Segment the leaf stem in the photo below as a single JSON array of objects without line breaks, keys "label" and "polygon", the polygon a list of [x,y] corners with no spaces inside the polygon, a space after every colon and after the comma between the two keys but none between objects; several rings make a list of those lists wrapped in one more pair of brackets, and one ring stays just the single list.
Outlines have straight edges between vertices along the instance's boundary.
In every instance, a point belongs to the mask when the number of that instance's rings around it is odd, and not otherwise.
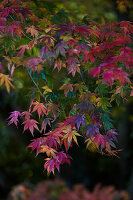
[{"label": "leaf stem", "polygon": [[80,74],[80,76],[82,80],[88,91],[89,91],[89,89],[85,82],[84,77],[83,79],[83,75],[85,71],[82,71]]},{"label": "leaf stem", "polygon": [[30,72],[28,71],[30,70],[27,70],[30,77],[36,87],[40,93],[40,94],[46,101],[46,96],[44,95],[43,94],[37,84],[34,80]]}]

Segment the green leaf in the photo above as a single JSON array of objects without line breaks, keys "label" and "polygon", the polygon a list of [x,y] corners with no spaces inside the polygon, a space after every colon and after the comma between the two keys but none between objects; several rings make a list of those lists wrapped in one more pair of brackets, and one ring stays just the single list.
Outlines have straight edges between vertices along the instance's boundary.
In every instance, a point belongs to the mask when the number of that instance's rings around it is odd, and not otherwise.
[{"label": "green leaf", "polygon": [[112,118],[111,120],[109,116],[107,113],[101,113],[101,118],[102,118],[105,131],[110,130],[112,127],[113,129],[113,126],[111,122],[112,122]]},{"label": "green leaf", "polygon": [[105,84],[100,83],[100,85],[99,83],[95,90],[95,91],[100,97],[104,97],[102,96],[108,93],[107,85]]}]

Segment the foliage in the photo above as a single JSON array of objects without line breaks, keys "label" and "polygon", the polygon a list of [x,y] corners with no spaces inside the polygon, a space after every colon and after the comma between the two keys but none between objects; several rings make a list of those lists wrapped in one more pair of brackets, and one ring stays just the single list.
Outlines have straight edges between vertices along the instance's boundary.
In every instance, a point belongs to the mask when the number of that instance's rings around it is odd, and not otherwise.
[{"label": "foliage", "polygon": [[11,192],[10,193],[9,200],[19,200],[17,199],[24,200],[39,200],[43,199],[52,200],[52,199],[59,200],[70,200],[68,199],[78,200],[82,199],[87,200],[113,200],[129,200],[129,196],[127,192],[125,191],[117,191],[113,186],[109,186],[103,187],[99,184],[97,184],[92,192],[88,191],[85,187],[84,185],[80,184],[74,186],[72,190],[68,189],[63,181],[56,179],[53,181],[47,181],[39,183],[34,190],[30,187],[28,187],[24,185],[19,185],[13,188]]},{"label": "foliage", "polygon": [[[14,88],[16,77],[14,73],[22,69],[27,72],[36,89],[31,90],[30,103],[29,108],[25,111],[13,111],[9,117],[9,125],[13,123],[17,126],[19,119],[23,120],[24,132],[28,129],[33,136],[36,129],[40,137],[35,137],[28,146],[37,151],[37,155],[42,152],[46,155],[44,167],[49,174],[57,169],[59,172],[61,164],[70,163],[71,156],[67,153],[69,149],[75,142],[78,146],[78,137],[82,137],[86,144],[88,149],[109,155],[117,155],[116,145],[118,133],[114,127],[111,117],[111,110],[114,104],[124,102],[133,94],[133,85],[130,79],[133,69],[133,57],[131,36],[133,32],[133,23],[128,21],[114,22],[99,24],[88,19],[76,22],[72,22],[68,15],[65,11],[61,11],[54,16],[49,14],[49,17],[43,16],[37,16],[34,11],[32,2],[8,0],[3,0],[0,6],[0,32],[1,46],[0,55],[1,61],[0,66],[0,85],[4,85],[9,93],[11,88]],[[10,82],[14,79],[14,85]],[[10,74],[10,78],[6,73]]]}]

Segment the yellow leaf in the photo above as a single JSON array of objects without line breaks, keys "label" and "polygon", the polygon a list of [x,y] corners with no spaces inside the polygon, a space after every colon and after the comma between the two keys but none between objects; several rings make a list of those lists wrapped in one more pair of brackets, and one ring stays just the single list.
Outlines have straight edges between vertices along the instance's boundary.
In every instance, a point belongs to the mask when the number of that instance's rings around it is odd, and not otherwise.
[{"label": "yellow leaf", "polygon": [[90,139],[89,137],[85,142],[87,142],[87,146],[86,144],[87,149],[91,151],[91,152],[95,152],[97,149],[97,143],[92,141],[94,141],[94,138]]},{"label": "yellow leaf", "polygon": [[96,101],[96,96],[92,95],[94,96],[91,96],[91,100],[95,105]]},{"label": "yellow leaf", "polygon": [[13,81],[9,76],[10,75],[7,75],[0,73],[0,86],[4,84],[9,94],[10,90],[10,87],[15,88],[15,86],[10,82]]},{"label": "yellow leaf", "polygon": [[78,131],[74,130],[72,132],[72,137],[76,144],[78,145],[77,138],[76,136],[82,136],[78,133],[76,132]]},{"label": "yellow leaf", "polygon": [[44,93],[44,95],[50,92],[52,92],[52,90],[47,86],[43,86],[42,89],[44,89],[43,95]]}]

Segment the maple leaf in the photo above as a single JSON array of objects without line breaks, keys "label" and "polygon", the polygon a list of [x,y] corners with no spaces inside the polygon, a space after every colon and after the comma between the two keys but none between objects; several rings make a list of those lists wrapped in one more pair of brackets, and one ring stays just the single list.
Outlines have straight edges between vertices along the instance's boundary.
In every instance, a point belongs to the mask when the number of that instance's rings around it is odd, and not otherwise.
[{"label": "maple leaf", "polygon": [[11,115],[8,117],[8,121],[10,118],[10,122],[9,120],[8,125],[12,124],[13,122],[17,127],[18,119],[19,116],[22,117],[22,114],[18,111],[13,111],[12,113],[11,111]]},{"label": "maple leaf", "polygon": [[108,84],[112,86],[114,81],[114,74],[112,70],[108,70],[102,73],[103,77],[103,83],[106,83],[104,82],[110,83]]},{"label": "maple leaf", "polygon": [[41,42],[46,44],[47,45],[48,44],[50,46],[54,46],[55,40],[56,42],[55,38],[49,35],[41,35],[38,40],[42,41]]},{"label": "maple leaf", "polygon": [[64,136],[61,134],[62,128],[56,128],[56,129],[47,133],[44,134],[48,137],[46,137],[47,145],[51,147],[52,146],[53,146],[57,147],[57,143],[60,144],[60,139]]},{"label": "maple leaf", "polygon": [[76,107],[80,109],[79,113],[80,112],[81,113],[85,111],[89,111],[94,109],[94,107],[91,102],[87,102],[84,100],[80,101],[82,102]]},{"label": "maple leaf", "polygon": [[131,66],[132,68],[133,63],[133,54],[132,49],[128,47],[123,47],[125,48],[120,48],[120,52],[121,50],[120,54],[115,58],[117,59],[121,62],[125,64],[124,65],[129,69]]},{"label": "maple leaf", "polygon": [[54,175],[55,162],[53,158],[47,158],[45,159],[46,161],[44,165],[44,168],[45,170],[46,168],[49,175],[52,171]]},{"label": "maple leaf", "polygon": [[114,94],[113,93],[112,99],[114,96],[115,95],[120,94],[123,99],[124,99],[124,95],[125,97],[124,92],[124,87],[122,86],[118,87],[117,87]]},{"label": "maple leaf", "polygon": [[85,142],[87,143],[86,147],[89,151],[93,152],[97,151],[97,144],[98,143],[94,142],[94,136],[91,140],[91,138],[86,139]]},{"label": "maple leaf", "polygon": [[57,152],[56,150],[46,145],[42,145],[40,148],[40,151],[38,152],[42,153],[46,153],[47,156],[50,156],[55,157]]},{"label": "maple leaf", "polygon": [[94,139],[94,142],[96,142],[98,147],[101,145],[101,149],[103,149],[105,147],[106,143],[105,137],[103,135],[99,134],[97,134]]},{"label": "maple leaf", "polygon": [[44,141],[46,141],[44,137],[39,137],[41,138],[33,139],[32,142],[27,146],[32,148],[32,151],[36,149],[36,155],[38,155],[40,151],[42,145],[47,143]]},{"label": "maple leaf", "polygon": [[16,49],[19,49],[17,50],[21,49],[18,54],[17,56],[23,57],[26,49],[29,50],[29,46],[27,45],[22,45]]},{"label": "maple leaf", "polygon": [[13,13],[15,12],[14,8],[10,7],[6,7],[2,9],[1,17],[7,17],[11,11],[12,14]]},{"label": "maple leaf", "polygon": [[21,124],[24,124],[24,130],[23,131],[27,130],[29,128],[30,131],[33,136],[34,136],[33,133],[34,128],[36,128],[39,132],[39,129],[37,125],[39,123],[35,120],[31,119],[28,119]]},{"label": "maple leaf", "polygon": [[99,124],[91,124],[87,126],[87,131],[86,135],[88,138],[88,135],[91,139],[95,136],[96,132],[98,135],[99,131]]},{"label": "maple leaf", "polygon": [[[60,145],[60,141],[59,137],[60,137],[58,133],[58,136],[55,136],[55,134],[50,134],[52,135],[49,135],[45,137],[46,141],[45,143],[50,147],[52,147],[56,149],[58,148],[58,145]],[[45,135],[46,135],[46,134],[45,133]],[[61,136],[62,138],[62,135]]]},{"label": "maple leaf", "polygon": [[59,105],[55,104],[51,102],[50,101],[47,105],[47,115],[50,113],[52,113],[54,117],[54,121],[53,119],[54,122],[57,117],[57,113],[59,113],[60,112]]},{"label": "maple leaf", "polygon": [[46,116],[47,112],[47,109],[44,104],[37,101],[36,102],[32,102],[31,105],[31,106],[35,106],[34,107],[32,111],[33,112],[37,111],[39,117],[39,119],[41,115],[45,114]]},{"label": "maple leaf", "polygon": [[62,67],[66,68],[66,64],[64,63],[60,60],[56,60],[55,62],[54,69],[56,69],[57,68],[59,73],[60,69],[61,71],[61,67]]},{"label": "maple leaf", "polygon": [[76,73],[76,72],[80,73],[80,70],[79,65],[80,67],[79,60],[77,58],[73,57],[68,57],[68,59],[66,60],[68,72],[70,74],[71,72],[74,77]]},{"label": "maple leaf", "polygon": [[88,26],[75,26],[74,31],[75,34],[81,33],[83,36],[86,36],[89,31],[88,30]]},{"label": "maple leaf", "polygon": [[38,58],[31,58],[25,61],[20,63],[21,64],[25,66],[26,64],[27,68],[32,68],[34,73],[37,69],[37,66],[40,65],[38,64],[43,62],[42,59]]},{"label": "maple leaf", "polygon": [[25,120],[31,119],[30,118],[31,115],[33,115],[29,112],[31,111],[25,111],[21,113],[23,117],[24,116],[25,116]]},{"label": "maple leaf", "polygon": [[89,58],[91,62],[94,63],[95,63],[95,59],[94,56],[95,56],[93,51],[87,51],[89,50],[85,51],[84,52],[84,61],[85,63],[89,61]]},{"label": "maple leaf", "polygon": [[93,75],[93,77],[95,77],[99,78],[100,70],[101,70],[100,67],[99,67],[92,69],[89,73],[89,75]]},{"label": "maple leaf", "polygon": [[2,73],[0,73],[0,86],[4,84],[5,85],[8,92],[9,94],[10,90],[10,87],[15,88],[15,86],[10,82],[14,80],[10,78],[9,75],[6,75]]},{"label": "maple leaf", "polygon": [[42,133],[43,129],[45,134],[46,128],[47,125],[51,126],[50,120],[51,121],[53,119],[50,118],[45,118],[42,123],[42,127],[41,131]]},{"label": "maple leaf", "polygon": [[66,150],[67,151],[70,146],[72,142],[72,138],[76,144],[78,144],[77,139],[76,135],[77,136],[82,136],[78,133],[77,132],[75,129],[72,129],[71,125],[68,125],[64,127],[62,131],[62,132],[64,135],[62,139],[64,143]]},{"label": "maple leaf", "polygon": [[10,32],[12,36],[16,33],[21,40],[22,34],[20,34],[24,32],[23,31],[21,28],[20,23],[19,21],[12,21],[11,25],[8,25],[6,28],[6,33],[8,34]]},{"label": "maple leaf", "polygon": [[69,48],[67,44],[66,45],[64,41],[61,41],[61,42],[57,44],[55,48],[57,49],[55,51],[58,58],[59,54],[59,53],[63,56],[65,57],[66,50],[64,50]]},{"label": "maple leaf", "polygon": [[128,77],[128,73],[125,72],[121,69],[123,68],[116,68],[115,70],[114,68],[113,74],[114,72],[114,77],[117,81],[118,79],[121,85],[125,85],[126,82],[130,82],[129,78]]},{"label": "maple leaf", "polygon": [[59,172],[60,169],[60,164],[62,164],[66,163],[70,164],[70,159],[71,157],[67,154],[62,151],[58,152],[58,154],[56,156],[55,162],[55,166]]},{"label": "maple leaf", "polygon": [[44,55],[46,55],[44,56],[49,55],[49,51],[50,49],[49,45],[45,45],[47,46],[42,47],[40,54],[40,57],[42,60],[43,56]]},{"label": "maple leaf", "polygon": [[31,33],[31,36],[36,37],[38,37],[39,33],[37,29],[36,31],[36,27],[32,25],[32,26],[26,28],[26,30],[27,28],[26,33]]},{"label": "maple leaf", "polygon": [[52,93],[52,90],[47,86],[43,86],[42,89],[44,89],[43,95],[44,93],[44,95],[48,93]]},{"label": "maple leaf", "polygon": [[52,171],[54,175],[54,173],[55,167],[59,172],[60,166],[60,164],[62,164],[66,162],[66,163],[70,164],[70,159],[71,157],[62,151],[60,152],[58,152],[55,158],[47,158],[45,159],[46,161],[44,165],[44,169],[47,169],[48,174],[50,174]]},{"label": "maple leaf", "polygon": [[66,44],[70,44],[68,45],[73,46],[77,44],[79,42],[75,39],[66,37],[68,38],[65,39],[67,39],[66,42]]},{"label": "maple leaf", "polygon": [[105,97],[100,98],[99,96],[96,100],[97,104],[97,107],[103,107],[101,108],[105,111],[108,111],[108,107],[112,107],[109,101],[109,98]]},{"label": "maple leaf", "polygon": [[74,120],[73,123],[74,124],[76,124],[78,131],[80,126],[80,125],[84,126],[86,122],[86,120],[84,119],[86,119],[85,115],[84,115],[78,114],[80,115],[76,115]]},{"label": "maple leaf", "polygon": [[59,89],[61,90],[65,90],[64,91],[65,96],[67,96],[67,95],[70,90],[72,93],[73,89],[73,84],[63,84]]},{"label": "maple leaf", "polygon": [[120,24],[120,28],[123,32],[124,31],[125,34],[129,34],[131,31],[132,28],[133,30],[133,23],[129,21],[121,21]]},{"label": "maple leaf", "polygon": [[111,140],[111,139],[117,142],[118,142],[117,137],[116,137],[118,134],[115,129],[111,129],[107,131],[106,135],[109,140]]}]

